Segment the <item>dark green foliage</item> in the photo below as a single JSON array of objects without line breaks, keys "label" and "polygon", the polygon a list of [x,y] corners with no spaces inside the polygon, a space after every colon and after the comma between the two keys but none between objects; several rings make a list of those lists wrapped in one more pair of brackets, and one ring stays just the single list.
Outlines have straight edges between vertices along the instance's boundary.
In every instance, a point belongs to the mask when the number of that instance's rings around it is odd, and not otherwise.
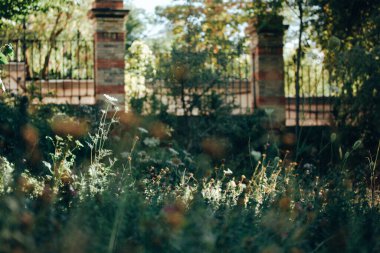
[{"label": "dark green foliage", "polygon": [[[374,0],[362,1],[358,0],[346,2],[335,0],[316,0],[312,2],[319,8],[315,9],[318,17],[314,22],[314,28],[317,33],[316,39],[322,46],[326,54],[326,64],[332,74],[332,79],[336,84],[337,88],[341,89],[340,96],[337,102],[335,110],[335,116],[342,133],[347,133],[346,138],[353,143],[358,137],[363,138],[365,146],[368,148],[374,149],[380,136],[379,127],[380,97],[379,93],[380,77],[379,47],[380,21],[380,5],[379,1]],[[356,137],[351,138],[352,134]]]},{"label": "dark green foliage", "polygon": [[[107,176],[105,191],[87,195],[80,186],[87,171],[86,161],[77,160],[72,171],[74,175],[70,181],[63,181],[55,193],[47,176],[51,174],[41,165],[37,166],[43,188],[39,194],[31,195],[27,191],[34,191],[31,185],[20,180],[12,185],[14,191],[0,193],[0,253],[6,253],[21,250],[32,253],[65,252],[246,252],[370,252],[379,250],[379,222],[378,195],[373,203],[368,196],[367,175],[351,175],[352,160],[362,156],[359,142],[349,149],[342,159],[334,152],[336,166],[331,164],[322,178],[319,174],[320,169],[313,164],[306,165],[303,160],[298,168],[275,147],[273,155],[270,146],[276,143],[273,133],[263,134],[270,123],[264,111],[249,117],[231,116],[220,111],[224,107],[219,107],[215,113],[203,118],[190,117],[187,131],[181,128],[184,118],[177,119],[164,113],[157,116],[141,117],[120,114],[120,125],[112,129],[108,146],[120,160]],[[7,155],[14,160],[13,152],[18,152],[22,158],[27,143],[16,143],[17,138],[25,138],[18,130],[27,124],[31,124],[43,135],[54,134],[46,119],[63,112],[68,115],[80,117],[91,117],[91,121],[98,122],[95,109],[70,106],[44,106],[30,107],[26,98],[14,100],[13,106],[2,102],[1,107],[6,116],[2,122],[8,122],[10,132],[20,137],[12,137],[2,144],[25,148],[19,151],[10,149]],[[262,165],[256,169],[249,164],[248,148],[261,151],[268,156],[280,156],[273,159],[264,156],[258,159]],[[321,142],[320,151],[336,147],[339,135]],[[157,130],[163,127],[163,122],[174,124],[178,128],[171,138],[164,129],[163,133]],[[226,161],[221,161],[214,149],[226,144]],[[188,143],[193,140],[192,149],[197,153],[190,154],[183,149],[183,143]],[[161,141],[155,146],[148,144],[147,139],[155,136]],[[3,121],[15,116],[19,121]],[[43,152],[54,152],[51,147],[47,147]],[[368,166],[362,163],[361,170],[368,170]],[[105,170],[104,163],[97,170]],[[196,132],[195,128],[202,130],[201,134]],[[201,145],[205,137],[209,141]],[[211,189],[211,198],[206,194]],[[127,156],[120,153],[128,151]],[[324,139],[330,138],[329,132]],[[251,146],[247,146],[251,137]],[[324,143],[330,144],[324,149]],[[240,177],[243,171],[246,177]],[[230,168],[233,172],[228,174]]]},{"label": "dark green foliage", "polygon": [[349,136],[357,136],[364,139],[365,144],[368,148],[375,147],[380,137],[380,118],[378,117],[380,110],[380,65],[379,61],[380,53],[380,47],[377,46],[369,51],[360,46],[356,46],[351,49],[337,52],[338,57],[337,60],[336,78],[343,83],[342,92],[339,100],[337,100],[335,115],[338,120],[338,124],[342,129],[347,128],[344,132],[349,132]]},{"label": "dark green foliage", "polygon": [[128,18],[125,25],[126,27],[126,35],[127,33],[126,42],[126,47],[127,49],[131,46],[134,41],[141,38],[145,28],[146,24],[146,20],[143,20],[142,17],[146,18],[146,14],[145,14],[144,10],[136,8],[132,6],[129,15],[128,13]]},{"label": "dark green foliage", "polygon": [[[19,195],[0,196],[0,226],[2,233],[0,237],[1,247],[0,252],[5,253],[19,248],[29,252],[65,252],[69,251],[92,252],[254,252],[270,251],[285,252],[377,252],[380,246],[378,240],[380,215],[377,208],[370,207],[364,194],[356,193],[361,187],[350,188],[349,183],[344,175],[344,170],[337,169],[319,182],[314,176],[307,185],[295,175],[291,173],[278,179],[276,191],[260,206],[249,201],[247,207],[222,205],[216,208],[205,201],[199,192],[186,206],[180,200],[169,197],[159,200],[146,200],[144,192],[145,183],[141,182],[139,187],[128,178],[124,183],[124,192],[120,193],[116,188],[93,198],[86,198],[60,212],[53,200],[44,195],[35,199],[28,199]],[[117,231],[114,243],[110,250],[109,242],[115,228],[116,219]],[[113,186],[119,179],[115,178],[108,183]]]},{"label": "dark green foliage", "polygon": [[25,15],[32,10],[37,7],[37,3],[41,0],[3,0],[1,1],[0,2],[0,20],[1,18],[10,19],[14,19],[20,16],[21,15]]},{"label": "dark green foliage", "polygon": [[23,169],[28,168],[37,175],[43,173],[41,163],[44,160],[49,160],[49,153],[54,151],[52,146],[45,136],[53,136],[57,133],[53,131],[50,120],[57,114],[67,115],[81,120],[85,119],[92,124],[89,128],[96,128],[97,116],[97,107],[83,106],[79,107],[66,105],[31,105],[27,97],[14,97],[4,98],[0,102],[0,148],[0,155],[8,158],[10,162],[15,163],[19,174]]}]

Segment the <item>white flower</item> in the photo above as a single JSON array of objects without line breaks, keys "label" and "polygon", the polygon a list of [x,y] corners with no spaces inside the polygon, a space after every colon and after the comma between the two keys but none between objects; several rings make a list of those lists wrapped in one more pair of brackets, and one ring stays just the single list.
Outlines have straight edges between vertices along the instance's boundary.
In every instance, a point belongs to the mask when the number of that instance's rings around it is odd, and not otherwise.
[{"label": "white flower", "polygon": [[119,154],[121,155],[121,157],[125,159],[129,158],[130,154],[129,152],[123,152]]},{"label": "white flower", "polygon": [[232,180],[228,182],[227,185],[228,188],[233,188],[231,189],[236,188],[236,184],[234,180]]},{"label": "white flower", "polygon": [[174,155],[179,155],[179,151],[178,153],[175,149],[172,148],[169,148],[169,151]]},{"label": "white flower", "polygon": [[104,94],[104,96],[108,102],[109,102],[114,105],[118,102],[118,99],[114,97],[110,96],[106,94]]},{"label": "white flower", "polygon": [[223,170],[223,172],[225,176],[229,176],[233,174],[233,172],[228,168],[227,170]]},{"label": "white flower", "polygon": [[75,142],[77,146],[82,147],[84,147],[84,145],[78,140],[75,141]]},{"label": "white flower", "polygon": [[150,132],[144,128],[140,127],[138,127],[138,129],[141,133],[146,134],[148,134]]},{"label": "white flower", "polygon": [[261,152],[253,150],[252,150],[250,154],[252,154],[250,155],[254,157],[253,158],[257,161],[259,161],[261,157]]},{"label": "white flower", "polygon": [[268,108],[264,110],[267,115],[270,116],[274,111],[274,109],[272,109]]},{"label": "white flower", "polygon": [[243,183],[239,183],[239,187],[242,191],[243,190],[246,188],[246,184]]},{"label": "white flower", "polygon": [[145,138],[143,142],[146,146],[151,147],[151,148],[156,147],[160,144],[160,140],[157,138],[154,137],[150,138]]}]

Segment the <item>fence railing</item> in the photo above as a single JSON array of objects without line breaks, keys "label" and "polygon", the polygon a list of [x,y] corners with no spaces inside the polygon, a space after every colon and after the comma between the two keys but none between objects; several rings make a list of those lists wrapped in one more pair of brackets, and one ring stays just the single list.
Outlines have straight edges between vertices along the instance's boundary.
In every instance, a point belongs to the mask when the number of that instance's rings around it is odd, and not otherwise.
[{"label": "fence railing", "polygon": [[[256,98],[254,85],[252,60],[250,54],[242,54],[219,52],[199,56],[195,55],[165,54],[156,55],[156,75],[148,77],[150,81],[146,84],[154,93],[157,99],[167,106],[170,112],[179,115],[188,114],[192,115],[207,114],[207,110],[213,110],[215,106],[228,105],[233,107],[232,114],[245,114],[253,112]],[[25,38],[9,40],[0,40],[0,44],[11,43],[14,48],[14,54],[9,63],[2,68],[1,77],[7,90],[12,93],[19,94],[28,93],[46,102],[63,103],[78,103],[91,104],[95,102],[94,57],[94,42],[81,38],[79,33],[73,40],[57,40],[53,41]],[[330,73],[320,66],[303,66],[301,70],[300,83],[300,113],[299,117],[302,125],[326,125],[330,123],[332,116],[333,103],[340,90],[332,84]],[[295,67],[289,63],[285,68],[285,81],[286,113],[287,125],[294,125],[297,116],[295,92]]]},{"label": "fence railing", "polygon": [[253,111],[254,97],[252,94],[252,84],[251,79],[252,73],[250,56],[246,54],[239,55],[229,54],[218,55],[214,54],[209,56],[199,64],[199,62],[193,65],[189,62],[176,59],[176,56],[168,54],[156,55],[157,73],[148,84],[148,88],[152,90],[159,101],[168,107],[169,112],[178,115],[195,115],[206,114],[213,110],[218,106],[229,105],[233,114],[245,114]]},{"label": "fence railing", "polygon": [[25,93],[48,100],[55,98],[64,98],[70,100],[67,102],[73,102],[84,97],[89,97],[94,95],[94,48],[93,41],[82,39],[78,33],[77,37],[71,40],[57,40],[51,41],[47,40],[23,38],[8,40],[0,40],[0,44],[11,43],[14,49],[14,54],[9,63],[2,68],[1,76],[6,88],[10,93],[21,94]]},{"label": "fence railing", "polygon": [[[300,94],[299,117],[301,125],[326,125],[330,124],[332,117],[333,103],[340,90],[332,83],[331,73],[321,66],[302,66],[300,72]],[[296,94],[295,90],[296,74],[295,66],[290,64],[285,67],[285,86],[286,108],[286,113],[287,125],[295,125],[296,123],[297,112],[296,107]]]}]

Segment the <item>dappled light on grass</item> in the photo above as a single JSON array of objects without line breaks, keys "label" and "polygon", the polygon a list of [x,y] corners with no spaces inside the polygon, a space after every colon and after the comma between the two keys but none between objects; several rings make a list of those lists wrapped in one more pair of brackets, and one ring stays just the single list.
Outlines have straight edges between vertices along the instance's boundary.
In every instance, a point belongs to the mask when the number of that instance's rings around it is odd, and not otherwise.
[{"label": "dappled light on grass", "polygon": [[[23,238],[15,245],[10,237],[0,233],[0,241],[11,253],[20,248],[28,252],[52,252],[63,249],[84,252],[105,252],[110,244],[115,252],[192,252],[220,252],[221,248],[229,252],[313,252],[322,249],[328,252],[336,252],[345,247],[359,248],[362,244],[349,239],[354,235],[345,226],[349,223],[353,231],[364,229],[361,221],[370,217],[376,225],[368,229],[377,234],[378,207],[378,195],[374,195],[375,201],[371,200],[365,179],[351,179],[345,167],[351,156],[360,150],[363,144],[359,140],[351,147],[347,148],[339,163],[323,178],[317,174],[317,167],[312,163],[294,163],[289,152],[269,154],[270,148],[275,149],[279,139],[268,133],[261,145],[255,146],[253,141],[244,154],[250,165],[243,170],[226,160],[231,143],[224,137],[209,136],[199,143],[200,152],[192,154],[177,143],[178,133],[167,124],[155,118],[144,118],[136,114],[100,110],[100,123],[93,129],[78,119],[87,118],[58,115],[48,122],[53,134],[62,134],[46,138],[54,148],[42,162],[40,174],[24,170],[18,177],[13,178],[18,167],[2,158],[0,165],[0,208],[5,218],[0,218],[0,222],[8,234]],[[36,147],[42,144],[41,130],[35,125],[27,124],[21,129],[27,146]],[[59,126],[67,126],[66,132],[59,132]],[[87,159],[79,160],[81,151],[85,153]],[[291,145],[294,136],[284,136],[292,141],[286,144]],[[377,166],[374,157],[371,169]],[[335,143],[337,137],[328,140]]]}]

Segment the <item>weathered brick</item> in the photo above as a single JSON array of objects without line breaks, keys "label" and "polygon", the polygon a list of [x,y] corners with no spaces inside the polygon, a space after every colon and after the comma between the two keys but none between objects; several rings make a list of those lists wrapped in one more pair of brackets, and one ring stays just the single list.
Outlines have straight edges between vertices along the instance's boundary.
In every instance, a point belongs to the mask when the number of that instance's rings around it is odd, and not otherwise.
[{"label": "weathered brick", "polygon": [[272,27],[280,27],[280,29],[269,30],[267,29],[256,29],[255,24],[257,27],[259,23],[257,19],[249,30],[251,37],[251,44],[252,56],[254,67],[253,78],[255,81],[254,87],[256,92],[256,102],[259,107],[264,108],[271,108],[275,110],[273,119],[280,124],[285,124],[285,118],[284,71],[283,48],[283,37],[285,28],[282,24],[282,19],[280,18],[273,21],[278,22],[277,26]]},{"label": "weathered brick", "polygon": [[95,32],[94,36],[95,44],[95,63],[96,99],[97,101],[104,100],[103,94],[107,94],[112,96],[116,96],[119,98],[119,102],[124,103],[125,99],[125,80],[124,76],[125,60],[125,37],[126,33],[125,28],[125,16],[128,12],[123,9],[123,0],[96,0],[93,4],[93,9],[89,16],[95,19]]}]

